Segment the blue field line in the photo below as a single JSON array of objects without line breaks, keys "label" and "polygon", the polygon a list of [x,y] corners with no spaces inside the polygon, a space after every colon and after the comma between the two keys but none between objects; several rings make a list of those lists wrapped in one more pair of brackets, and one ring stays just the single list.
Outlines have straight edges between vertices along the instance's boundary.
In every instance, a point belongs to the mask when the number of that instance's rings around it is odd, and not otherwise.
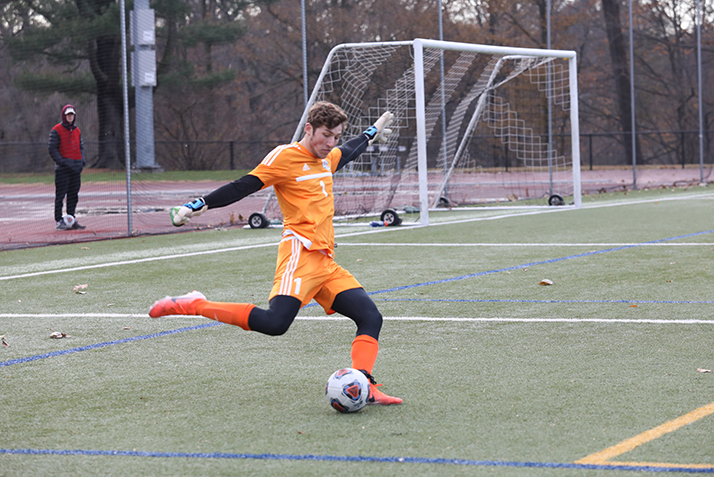
[{"label": "blue field line", "polygon": [[71,456],[110,456],[133,457],[183,458],[204,459],[246,459],[269,460],[304,461],[412,464],[438,464],[491,467],[544,468],[578,469],[589,470],[607,470],[649,472],[714,473],[714,468],[692,468],[673,465],[669,466],[637,465],[580,464],[570,463],[500,461],[459,459],[407,457],[338,456],[305,454],[301,455],[282,454],[216,453],[151,452],[144,451],[88,450],[17,449],[0,449],[0,454],[50,455]]},{"label": "blue field line", "polygon": [[[445,279],[397,287],[372,292],[368,295],[375,295],[425,286],[445,283],[483,276],[506,271],[517,270],[537,265],[547,264],[604,253],[628,249],[650,244],[657,243],[713,233],[714,229],[668,238],[596,251],[579,254],[553,259],[492,270]],[[59,356],[128,342],[154,338],[171,334],[200,329],[221,324],[217,322],[174,330],[160,333],[129,338],[86,346],[18,359],[0,362],[1,367],[24,363],[36,360]],[[317,303],[309,303],[305,308],[317,306]]]},{"label": "blue field line", "polygon": [[535,262],[514,266],[491,270],[449,278],[416,284],[396,287],[369,293],[373,295],[405,290],[426,286],[442,284],[472,278],[503,272],[522,269],[534,266],[555,263],[567,260],[579,258],[628,249],[658,243],[686,238],[705,234],[714,233],[714,229],[708,231],[698,232],[679,236],[656,240],[635,244],[616,247],[558,258]]},{"label": "blue field line", "polygon": [[0,362],[0,367],[10,366],[10,365],[26,363],[32,361],[65,355],[114,345],[155,338],[183,332],[207,328],[223,324],[219,322],[211,322],[205,324],[171,330],[152,334],[133,337],[74,348],[52,352],[44,354]]},{"label": "blue field line", "polygon": [[714,301],[695,301],[673,300],[627,300],[623,299],[619,300],[546,300],[524,299],[430,299],[408,298],[382,298],[378,301],[392,302],[401,301],[424,302],[443,302],[466,303],[536,303],[547,304],[570,303],[589,304],[587,303],[598,304],[714,304]]}]

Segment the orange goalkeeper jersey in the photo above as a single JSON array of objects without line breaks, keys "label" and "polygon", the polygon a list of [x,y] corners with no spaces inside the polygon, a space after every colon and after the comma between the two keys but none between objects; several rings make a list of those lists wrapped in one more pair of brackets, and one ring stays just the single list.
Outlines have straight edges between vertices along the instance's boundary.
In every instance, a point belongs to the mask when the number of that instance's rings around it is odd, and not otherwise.
[{"label": "orange goalkeeper jersey", "polygon": [[298,142],[290,144],[278,146],[266,156],[260,164],[248,174],[258,177],[263,182],[264,188],[273,185],[283,216],[283,236],[295,235],[308,250],[323,250],[332,256],[334,245],[333,218],[334,214],[333,175],[342,156],[342,151],[335,147],[324,160],[314,156]]}]

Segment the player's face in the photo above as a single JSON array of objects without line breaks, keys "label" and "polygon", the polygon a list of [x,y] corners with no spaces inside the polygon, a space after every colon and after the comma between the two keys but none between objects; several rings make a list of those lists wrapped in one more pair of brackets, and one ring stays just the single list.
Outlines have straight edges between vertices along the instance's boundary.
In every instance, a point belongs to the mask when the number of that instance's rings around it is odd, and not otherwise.
[{"label": "player's face", "polygon": [[306,147],[311,154],[318,158],[325,158],[332,149],[336,147],[342,134],[344,127],[344,123],[334,128],[330,129],[323,125],[315,129],[308,123],[305,129],[305,135],[304,140],[300,142]]}]

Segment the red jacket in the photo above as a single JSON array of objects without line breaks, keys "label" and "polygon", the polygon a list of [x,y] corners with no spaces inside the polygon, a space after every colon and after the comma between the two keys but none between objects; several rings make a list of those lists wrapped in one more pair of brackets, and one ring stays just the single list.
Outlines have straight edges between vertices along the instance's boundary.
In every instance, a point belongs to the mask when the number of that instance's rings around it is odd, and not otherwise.
[{"label": "red jacket", "polygon": [[67,122],[65,112],[72,105],[68,105],[63,108],[62,117],[62,122],[54,126],[50,133],[49,143],[48,147],[49,153],[56,165],[56,169],[63,167],[69,167],[76,171],[81,171],[84,165],[83,143],[80,129],[72,123]]}]

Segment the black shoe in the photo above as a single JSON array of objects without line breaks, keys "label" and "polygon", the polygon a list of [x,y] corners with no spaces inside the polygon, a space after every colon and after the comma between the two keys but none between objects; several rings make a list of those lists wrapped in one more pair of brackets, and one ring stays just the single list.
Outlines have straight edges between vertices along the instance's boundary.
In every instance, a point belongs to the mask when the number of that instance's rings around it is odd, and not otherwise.
[{"label": "black shoe", "polygon": [[66,224],[63,220],[59,220],[61,221],[56,222],[56,230],[67,230],[69,229]]},{"label": "black shoe", "polygon": [[75,221],[72,226],[71,229],[75,229],[79,230],[84,229],[87,227],[80,225],[75,219]]}]

